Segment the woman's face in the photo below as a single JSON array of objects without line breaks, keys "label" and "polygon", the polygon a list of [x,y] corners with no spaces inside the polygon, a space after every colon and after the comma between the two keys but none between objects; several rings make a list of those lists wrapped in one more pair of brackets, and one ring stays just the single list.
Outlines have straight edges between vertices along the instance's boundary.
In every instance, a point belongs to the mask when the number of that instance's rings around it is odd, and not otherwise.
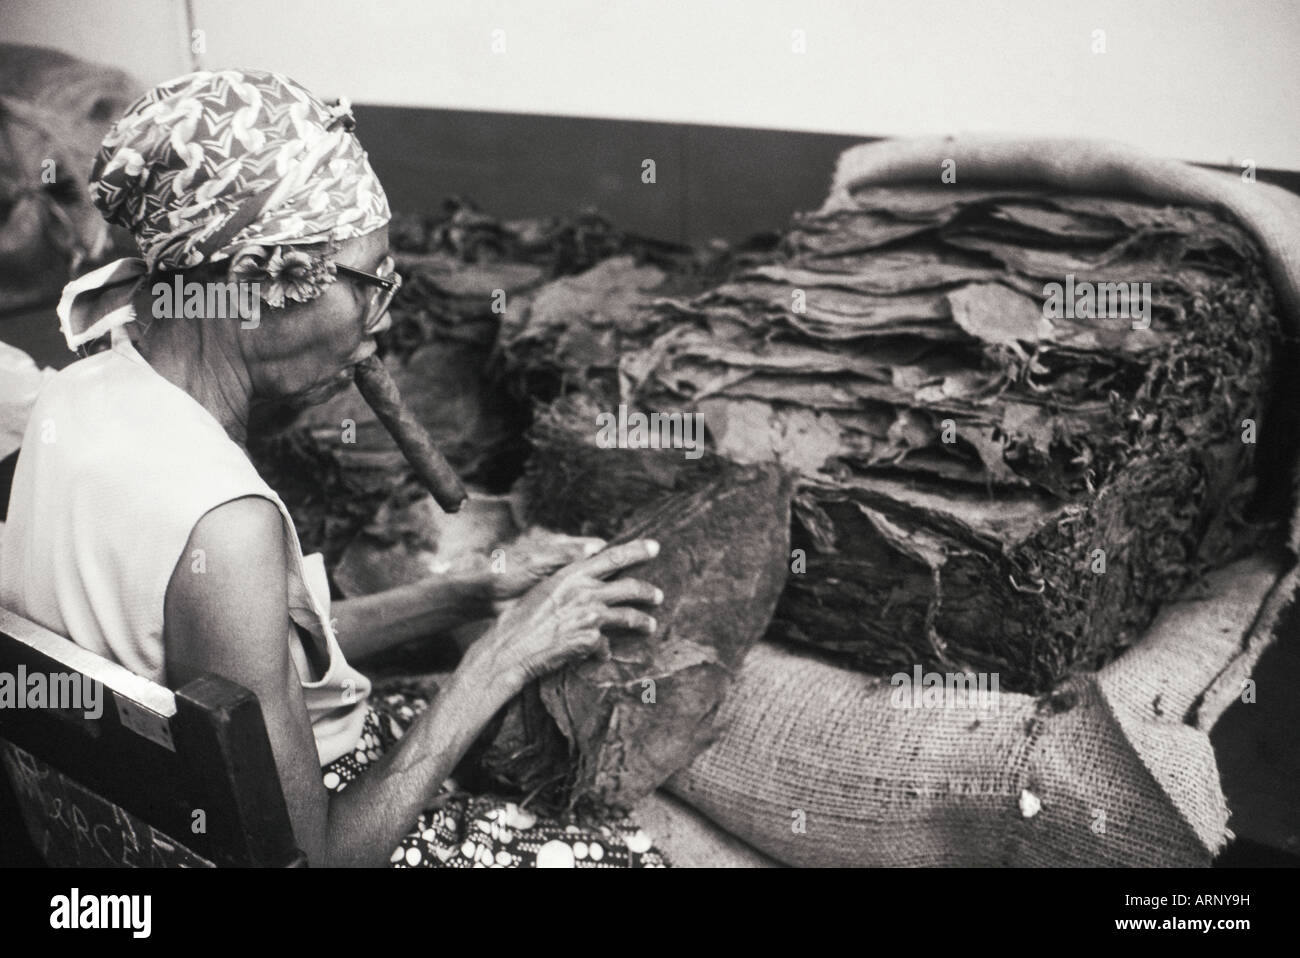
[{"label": "woman's face", "polygon": [[[352,380],[352,367],[376,351],[373,335],[388,325],[387,317],[368,335],[363,328],[364,316],[375,287],[350,277],[339,274],[320,296],[306,303],[291,303],[282,310],[264,310],[258,327],[239,331],[240,338],[247,337],[243,350],[257,398],[298,409],[321,403],[347,387]],[[388,231],[387,226],[364,236],[343,242],[332,261],[375,274],[388,252]]]}]

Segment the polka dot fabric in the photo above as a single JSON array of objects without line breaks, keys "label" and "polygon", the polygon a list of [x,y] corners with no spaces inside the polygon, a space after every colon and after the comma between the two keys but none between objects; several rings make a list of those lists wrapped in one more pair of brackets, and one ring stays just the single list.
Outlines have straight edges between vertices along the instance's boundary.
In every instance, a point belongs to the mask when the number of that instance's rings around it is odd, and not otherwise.
[{"label": "polka dot fabric", "polygon": [[[392,867],[456,868],[487,867],[636,868],[667,867],[662,855],[649,838],[630,818],[610,818],[602,822],[576,824],[539,816],[513,803],[491,796],[476,796],[463,791],[449,778],[430,808],[421,813],[413,827],[389,858]],[[372,698],[357,748],[323,768],[324,785],[337,793],[358,778],[400,738],[429,702],[422,692],[413,688],[396,688]]]}]

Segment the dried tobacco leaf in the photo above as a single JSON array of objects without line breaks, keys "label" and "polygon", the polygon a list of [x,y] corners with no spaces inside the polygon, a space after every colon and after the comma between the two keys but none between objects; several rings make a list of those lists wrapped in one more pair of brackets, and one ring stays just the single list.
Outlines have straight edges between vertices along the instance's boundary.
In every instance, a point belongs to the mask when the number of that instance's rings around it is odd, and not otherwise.
[{"label": "dried tobacco leaf", "polygon": [[532,686],[511,705],[481,763],[496,779],[530,794],[541,807],[577,810],[591,805],[629,807],[687,764],[715,738],[714,717],[743,658],[768,625],[788,569],[791,477],[781,469],[768,466],[746,469],[728,469],[693,492],[671,496],[629,518],[616,542],[651,536],[661,543],[660,555],[628,572],[660,587],[666,598],[654,612],[660,626],[653,636],[610,631],[608,656],[574,664]]}]

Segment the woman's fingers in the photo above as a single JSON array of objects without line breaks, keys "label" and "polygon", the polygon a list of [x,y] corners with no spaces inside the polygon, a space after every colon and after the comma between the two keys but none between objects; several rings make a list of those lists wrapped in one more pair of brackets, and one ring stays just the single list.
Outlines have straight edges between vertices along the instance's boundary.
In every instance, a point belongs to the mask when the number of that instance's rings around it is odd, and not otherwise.
[{"label": "woman's fingers", "polygon": [[577,559],[594,555],[604,549],[607,545],[606,540],[596,537],[566,537],[565,545],[571,547],[573,559]]},{"label": "woman's fingers", "polygon": [[609,582],[602,582],[591,588],[590,597],[596,601],[609,605],[614,605],[631,602],[659,605],[663,600],[663,594],[661,590],[647,582],[633,578],[625,578]]},{"label": "woman's fingers", "polygon": [[549,574],[601,551],[606,545],[605,540],[593,537],[570,537],[566,536],[549,542],[539,551],[526,557],[530,565],[537,571]]},{"label": "woman's fingers", "polygon": [[645,539],[631,542],[607,548],[593,556],[575,563],[570,567],[575,574],[584,575],[597,579],[603,579],[617,572],[656,556],[659,551],[659,543],[653,540]]},{"label": "woman's fingers", "polygon": [[652,633],[659,628],[654,616],[623,603],[661,604],[664,597],[662,591],[646,581],[630,577],[610,582],[604,581],[608,576],[654,557],[660,551],[657,541],[640,540],[609,548],[566,567],[565,571],[547,580],[496,622],[501,636],[520,643],[522,667],[530,678],[549,673],[564,664],[597,653],[608,655],[608,642],[601,633],[606,627]]},{"label": "woman's fingers", "polygon": [[609,626],[652,633],[657,629],[657,623],[653,616],[639,610],[625,606],[604,607],[600,615],[601,626]]}]

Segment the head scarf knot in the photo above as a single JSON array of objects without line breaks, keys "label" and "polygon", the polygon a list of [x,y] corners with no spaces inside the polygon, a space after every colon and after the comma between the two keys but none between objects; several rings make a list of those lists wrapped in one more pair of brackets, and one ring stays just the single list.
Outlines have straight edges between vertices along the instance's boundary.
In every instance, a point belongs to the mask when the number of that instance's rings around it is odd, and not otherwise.
[{"label": "head scarf knot", "polygon": [[149,274],[224,260],[249,245],[267,247],[337,242],[372,233],[391,219],[386,196],[352,130],[356,126],[347,100],[327,105],[291,79],[278,73],[230,70],[192,73],[160,84],[135,102],[106,135],[88,181],[91,199],[107,221],[132,231],[142,257],[117,260],[66,285],[58,310],[62,330],[71,350],[135,319],[132,299]]}]

